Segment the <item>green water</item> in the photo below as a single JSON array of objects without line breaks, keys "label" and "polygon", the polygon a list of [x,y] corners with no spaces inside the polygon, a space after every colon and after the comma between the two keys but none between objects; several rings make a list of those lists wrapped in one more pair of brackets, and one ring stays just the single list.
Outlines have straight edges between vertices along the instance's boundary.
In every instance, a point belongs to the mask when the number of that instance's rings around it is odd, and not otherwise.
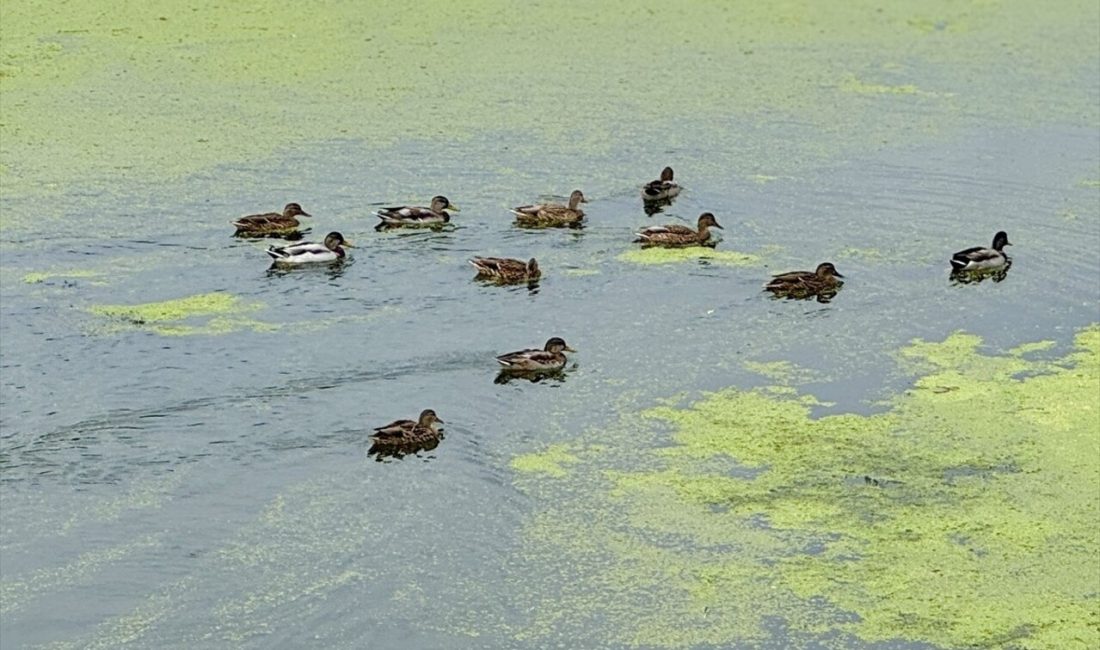
[{"label": "green water", "polygon": [[[397,6],[176,3],[50,5],[12,0],[0,9],[0,632],[4,647],[653,647],[1084,648],[1098,645],[1100,434],[1096,337],[1100,238],[1100,15],[1093,2],[751,3],[514,5],[486,2]],[[232,238],[232,219],[292,201],[313,214],[311,239],[337,229],[357,244],[341,267],[269,273],[262,243]],[[445,441],[421,456],[380,463],[366,455],[368,429],[429,407],[447,421]],[[559,335],[579,350],[563,379],[496,384],[494,356]],[[376,233],[370,210],[443,193],[463,208],[444,232]],[[636,250],[632,231],[655,223],[690,222],[710,210],[726,228],[715,251]],[[813,267],[832,260],[848,281],[832,303],[772,300],[760,290],[770,273]],[[517,230],[507,208],[580,188],[590,200],[586,229]],[[950,283],[947,260],[955,249],[987,244],[999,229],[1009,232],[1013,265],[1002,282]],[[473,283],[470,255],[537,256],[545,276],[536,290]],[[685,192],[660,214],[645,214],[637,190],[671,164]]]}]

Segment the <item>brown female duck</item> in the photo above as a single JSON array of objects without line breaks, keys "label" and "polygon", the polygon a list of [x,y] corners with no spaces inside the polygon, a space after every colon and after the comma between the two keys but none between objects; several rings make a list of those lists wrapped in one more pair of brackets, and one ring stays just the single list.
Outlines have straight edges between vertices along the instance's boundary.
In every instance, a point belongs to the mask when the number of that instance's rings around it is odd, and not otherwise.
[{"label": "brown female duck", "polygon": [[442,438],[442,429],[436,429],[433,425],[437,423],[444,423],[433,410],[427,409],[420,414],[418,421],[406,420],[398,420],[381,427],[375,428],[373,433],[370,437],[375,448],[398,447],[412,447],[437,442]]},{"label": "brown female duck", "polygon": [[585,203],[588,201],[580,190],[575,190],[571,193],[568,205],[564,205],[553,203],[518,206],[510,211],[516,215],[516,223],[525,226],[550,227],[567,227],[578,226],[586,214],[578,207],[580,203]]},{"label": "brown female duck", "polygon": [[542,275],[536,259],[532,258],[526,262],[518,259],[486,257],[474,257],[468,261],[477,269],[477,278],[491,280],[504,284],[531,282],[537,281]]},{"label": "brown female duck", "polygon": [[684,225],[676,224],[649,227],[637,233],[638,238],[634,243],[640,243],[644,246],[681,247],[694,246],[704,246],[715,247],[716,241],[711,237],[710,228],[723,228],[717,222],[713,214],[709,212],[703,212],[697,221],[698,229],[694,230]]},{"label": "brown female duck", "polygon": [[764,288],[778,296],[801,299],[817,296],[828,298],[835,294],[843,284],[838,278],[843,278],[832,263],[826,262],[818,265],[814,272],[798,271],[775,275]]},{"label": "brown female duck", "polygon": [[554,371],[563,369],[568,361],[564,351],[575,352],[561,337],[553,337],[547,341],[543,349],[527,349],[509,353],[496,357],[497,362],[501,364],[505,370],[517,372],[548,371]]},{"label": "brown female duck", "polygon": [[239,236],[246,236],[250,235],[261,236],[287,234],[295,232],[300,224],[298,216],[310,217],[311,215],[305,212],[299,204],[293,202],[286,204],[282,213],[269,213],[244,216],[233,222],[237,230],[235,234]]}]

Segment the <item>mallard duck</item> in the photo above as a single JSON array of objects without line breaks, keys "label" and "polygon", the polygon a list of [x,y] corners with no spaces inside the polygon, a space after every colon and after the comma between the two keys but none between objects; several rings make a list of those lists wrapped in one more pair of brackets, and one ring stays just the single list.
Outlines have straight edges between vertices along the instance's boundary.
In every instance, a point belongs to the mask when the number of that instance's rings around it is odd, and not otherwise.
[{"label": "mallard duck", "polygon": [[837,278],[843,278],[832,263],[825,262],[818,265],[814,272],[801,271],[791,272],[775,275],[764,288],[779,296],[802,299],[816,296],[821,297],[834,295],[843,283]]},{"label": "mallard duck", "polygon": [[1006,246],[1011,245],[1004,231],[998,231],[993,239],[992,248],[978,247],[973,247],[954,253],[950,261],[954,271],[983,271],[1000,269],[1006,265],[1008,259],[1002,249]]},{"label": "mallard duck", "polygon": [[681,189],[673,180],[674,173],[672,167],[666,167],[661,172],[660,179],[652,181],[643,186],[642,191],[642,196],[645,201],[660,201],[670,199],[678,195]]},{"label": "mallard duck", "polygon": [[477,269],[477,277],[496,281],[502,283],[510,283],[533,282],[540,278],[541,274],[536,258],[532,258],[525,263],[521,260],[508,258],[474,257],[468,261]]},{"label": "mallard duck", "polygon": [[406,227],[439,226],[449,223],[450,215],[447,211],[461,211],[458,207],[454,205],[444,196],[434,196],[429,207],[407,206],[382,208],[374,213],[382,220],[377,228],[382,229],[394,227]]},{"label": "mallard duck", "polygon": [[506,370],[523,372],[536,371],[550,371],[563,369],[568,360],[563,351],[577,352],[568,346],[561,337],[553,337],[547,341],[543,349],[529,349],[508,353],[495,358]]},{"label": "mallard duck", "polygon": [[331,232],[325,238],[323,243],[306,242],[280,247],[271,246],[266,251],[276,265],[297,265],[311,263],[325,263],[340,260],[345,257],[345,252],[342,247],[354,247],[350,242],[346,241],[340,232]]},{"label": "mallard duck", "polygon": [[705,211],[698,219],[698,230],[679,224],[672,224],[648,227],[637,233],[638,238],[634,243],[640,243],[646,246],[680,247],[695,246],[705,246],[714,247],[716,243],[709,230],[711,227],[723,229],[717,222],[713,214]]},{"label": "mallard duck", "polygon": [[578,208],[579,204],[588,202],[580,190],[574,190],[571,194],[567,206],[555,203],[537,204],[515,207],[510,211],[516,215],[517,224],[531,226],[578,226],[585,216],[584,211]]},{"label": "mallard duck", "polygon": [[298,203],[287,203],[282,213],[270,213],[250,215],[242,217],[232,223],[237,229],[236,235],[268,235],[294,232],[300,224],[296,216],[312,217],[309,213],[305,212]]},{"label": "mallard duck", "polygon": [[439,441],[442,436],[442,430],[432,427],[437,423],[444,423],[431,408],[421,412],[418,421],[406,420],[398,420],[381,427],[375,428],[373,433],[370,437],[375,447],[406,447],[422,445]]}]

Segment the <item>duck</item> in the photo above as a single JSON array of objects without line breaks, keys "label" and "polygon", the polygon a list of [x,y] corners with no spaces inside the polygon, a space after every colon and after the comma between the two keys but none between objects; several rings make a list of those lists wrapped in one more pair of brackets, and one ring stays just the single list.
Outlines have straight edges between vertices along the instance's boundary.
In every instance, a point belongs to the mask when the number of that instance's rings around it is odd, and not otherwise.
[{"label": "duck", "polygon": [[526,205],[513,208],[511,212],[516,215],[516,222],[521,225],[532,226],[578,226],[585,216],[584,211],[578,208],[579,204],[588,202],[581,190],[572,191],[567,205],[553,203]]},{"label": "duck", "polygon": [[430,207],[411,206],[382,208],[374,213],[382,220],[376,229],[383,229],[395,227],[407,227],[440,226],[449,223],[450,215],[447,211],[460,212],[459,208],[448,200],[445,196],[437,195],[431,199]]},{"label": "duck", "polygon": [[274,260],[273,264],[290,266],[311,263],[327,263],[342,260],[346,254],[342,247],[355,247],[345,239],[340,232],[329,232],[323,243],[309,242],[304,242],[281,247],[270,246],[266,252]]},{"label": "duck", "polygon": [[679,224],[672,224],[648,227],[636,233],[638,237],[634,243],[640,243],[644,246],[681,247],[694,246],[704,246],[715,247],[716,241],[711,237],[710,228],[724,229],[716,220],[715,216],[709,212],[704,212],[699,216],[697,224],[698,229],[694,230],[689,227]]},{"label": "duck", "polygon": [[1008,259],[1002,248],[1011,244],[1008,240],[1006,232],[1000,231],[994,235],[991,248],[979,247],[974,247],[959,251],[953,254],[950,262],[954,271],[978,271],[997,270],[1007,265]]},{"label": "duck", "polygon": [[542,275],[536,259],[532,258],[526,262],[518,259],[487,257],[474,257],[468,261],[477,269],[477,278],[495,280],[500,283],[516,283],[537,281]]},{"label": "duck", "polygon": [[662,171],[659,179],[651,181],[642,187],[642,198],[646,201],[661,201],[673,198],[679,194],[681,189],[680,186],[673,181],[674,173],[672,168],[666,166]]},{"label": "duck", "polygon": [[520,372],[543,371],[555,371],[562,370],[568,362],[564,352],[576,352],[574,348],[569,347],[561,337],[552,337],[546,343],[543,349],[527,349],[501,355],[495,358],[507,371]]},{"label": "duck", "polygon": [[406,447],[430,444],[439,441],[442,437],[442,429],[437,429],[432,425],[444,423],[431,408],[421,412],[417,421],[409,420],[397,420],[381,427],[374,428],[370,438],[373,444],[373,448],[383,448]]},{"label": "duck", "polygon": [[236,228],[236,235],[259,235],[282,234],[294,232],[301,223],[296,217],[300,216],[311,217],[309,213],[305,212],[299,204],[294,201],[285,205],[282,213],[269,213],[249,215],[240,218],[232,223]]},{"label": "duck", "polygon": [[776,275],[765,285],[765,289],[779,296],[802,299],[817,296],[833,296],[843,284],[838,278],[843,278],[832,263],[825,262],[818,265],[814,272],[796,271]]}]

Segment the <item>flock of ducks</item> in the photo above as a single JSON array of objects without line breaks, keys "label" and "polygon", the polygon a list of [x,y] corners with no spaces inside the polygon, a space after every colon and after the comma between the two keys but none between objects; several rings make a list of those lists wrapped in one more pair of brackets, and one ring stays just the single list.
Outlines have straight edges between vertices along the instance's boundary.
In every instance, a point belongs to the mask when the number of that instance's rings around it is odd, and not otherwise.
[{"label": "flock of ducks", "polygon": [[[392,457],[433,448],[442,440],[442,430],[434,425],[444,423],[432,409],[423,411],[417,420],[399,420],[373,430],[371,452]],[[831,262],[823,262],[813,271],[796,271],[774,275],[763,288],[777,297],[829,301],[841,289],[843,276]],[[536,379],[548,373],[561,373],[567,364],[566,352],[575,352],[561,337],[553,337],[540,349],[525,349],[496,357],[504,381],[513,376],[526,376]],[[698,217],[696,229],[680,224],[651,226],[638,231],[634,243],[647,247],[679,248],[696,246],[713,247],[718,243],[711,233],[712,228],[723,229],[712,212],[704,212]],[[311,264],[340,262],[354,246],[338,232],[330,232],[322,242],[303,242],[267,248],[274,267],[292,267]],[[952,277],[965,282],[1005,272],[1012,262],[1003,251],[1010,243],[1004,231],[995,234],[991,247],[974,247],[959,251],[950,258]],[[374,212],[381,219],[375,230],[382,231],[397,228],[440,227],[450,223],[451,213],[461,211],[444,196],[434,196],[429,206],[403,206],[382,208]],[[579,189],[571,193],[567,204],[545,203],[519,206],[512,209],[517,226],[537,228],[560,227],[580,227],[586,215],[579,205],[588,201]],[[301,239],[299,217],[312,217],[297,203],[288,203],[281,212],[245,216],[233,222],[238,237],[276,237],[292,240]],[[536,283],[542,275],[537,259],[526,260],[490,257],[475,257],[468,261],[477,271],[476,278],[503,284]],[[671,167],[664,167],[659,178],[642,186],[641,195],[646,212],[651,215],[670,203],[681,191]]]}]

